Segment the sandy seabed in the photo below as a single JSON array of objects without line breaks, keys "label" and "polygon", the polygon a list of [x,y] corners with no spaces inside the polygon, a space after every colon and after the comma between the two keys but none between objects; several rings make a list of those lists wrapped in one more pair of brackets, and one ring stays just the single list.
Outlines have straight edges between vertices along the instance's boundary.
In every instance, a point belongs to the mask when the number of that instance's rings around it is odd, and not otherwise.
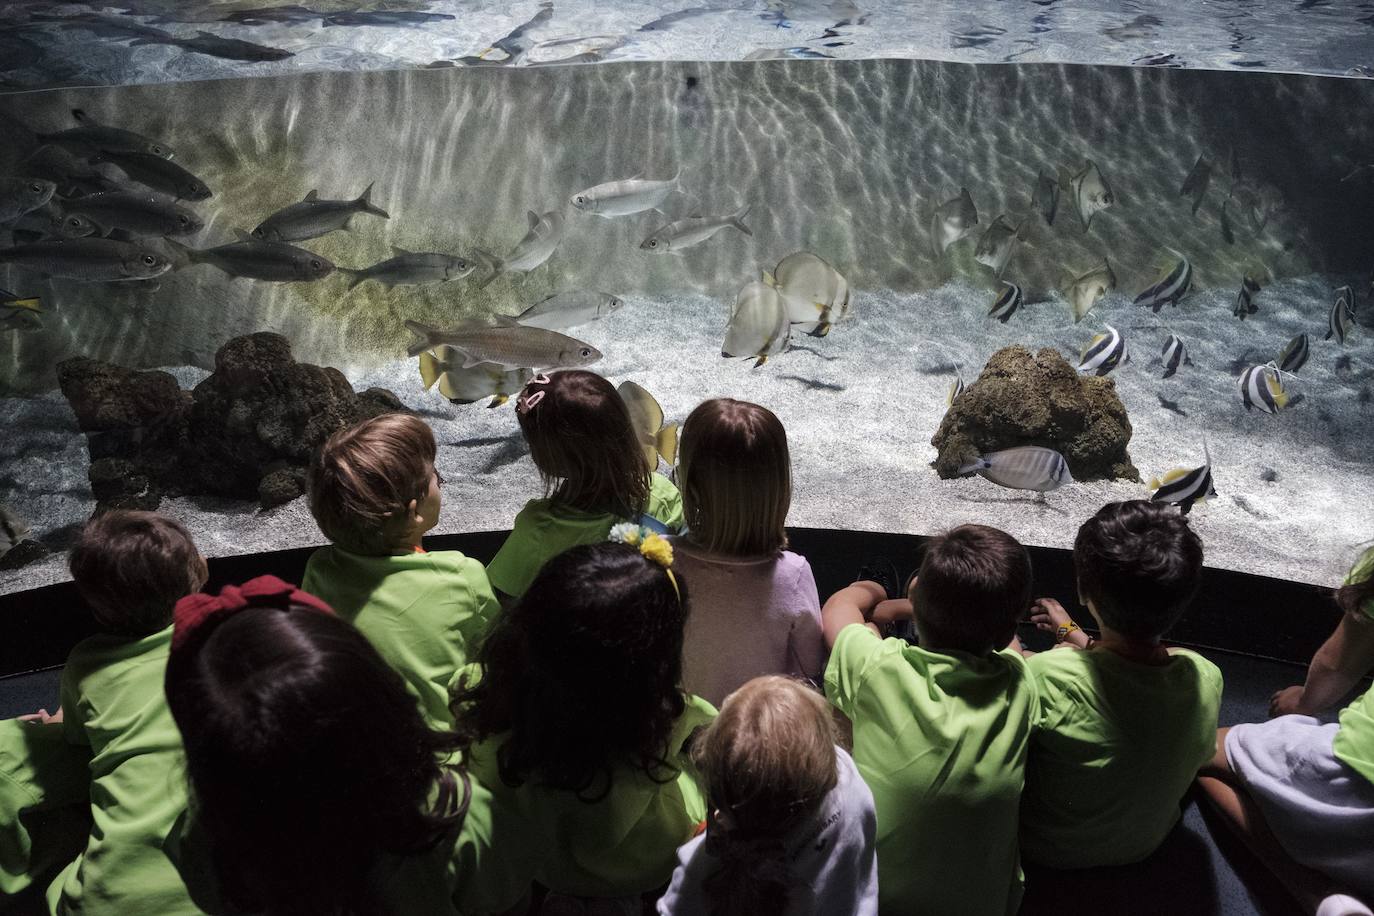
[{"label": "sandy seabed", "polygon": [[[929,442],[940,421],[956,361],[969,384],[992,351],[1010,344],[1058,347],[1072,359],[1106,320],[1126,335],[1133,359],[1113,375],[1135,428],[1129,451],[1143,478],[1202,462],[1204,439],[1210,448],[1218,498],[1195,509],[1190,518],[1204,541],[1209,566],[1326,585],[1337,584],[1363,542],[1374,536],[1374,367],[1374,330],[1357,326],[1344,346],[1324,340],[1333,278],[1314,276],[1280,282],[1257,296],[1258,313],[1242,323],[1230,314],[1235,291],[1206,290],[1155,316],[1117,291],[1076,327],[1060,299],[1027,305],[1004,326],[985,318],[994,291],[958,282],[925,293],[857,293],[853,318],[822,339],[794,336],[792,349],[760,367],[718,356],[730,305],[706,296],[634,298],[610,318],[572,332],[607,354],[594,368],[617,383],[629,378],[647,387],[677,423],[703,398],[729,395],[773,408],[787,427],[795,471],[790,525],[925,534],[970,520],[998,526],[1033,546],[1070,547],[1078,524],[1106,501],[1149,496],[1144,484],[1124,481],[1077,483],[1049,495],[1045,504],[977,478],[942,482],[929,466],[936,453]],[[356,388],[386,386],[433,425],[439,444],[446,506],[437,533],[505,529],[540,485],[510,407],[454,406],[421,386],[415,360],[400,359],[350,376]],[[0,498],[44,535],[82,522],[92,510],[85,443],[60,393],[0,400]],[[252,503],[187,497],[165,500],[160,510],[185,522],[207,556],[223,556],[310,545],[323,541],[302,499],[264,513]],[[1286,342],[1299,331],[1311,335],[1311,359],[1289,386],[1298,403],[1276,416],[1243,410],[1233,374],[1241,364],[1274,360]],[[0,595],[66,579],[64,556],[57,554],[0,576]],[[1170,331],[1184,337],[1192,362],[1171,379],[1160,379],[1159,351]],[[170,368],[188,388],[206,375],[201,369]]]}]

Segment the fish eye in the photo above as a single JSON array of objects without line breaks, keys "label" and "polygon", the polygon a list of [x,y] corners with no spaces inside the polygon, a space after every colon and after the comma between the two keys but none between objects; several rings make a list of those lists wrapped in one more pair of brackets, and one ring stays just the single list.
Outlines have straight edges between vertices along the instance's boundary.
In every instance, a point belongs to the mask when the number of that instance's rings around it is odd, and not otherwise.
[{"label": "fish eye", "polygon": [[185,225],[189,224],[189,218],[184,214],[182,215],[178,215],[178,221],[181,225]]},{"label": "fish eye", "polygon": [[582,358],[590,358],[592,352],[590,348],[584,348],[579,351]]},{"label": "fish eye", "polygon": [[74,216],[67,220],[68,225],[74,228],[81,228],[83,224],[82,218]]},{"label": "fish eye", "polygon": [[36,193],[41,193],[44,189],[42,183],[35,182],[30,184],[29,189]]},{"label": "fish eye", "polygon": [[145,254],[142,258],[143,263],[148,266],[154,266],[157,262],[157,258],[151,254]]},{"label": "fish eye", "polygon": [[579,205],[584,205],[587,201],[585,195],[575,195],[574,202]]},{"label": "fish eye", "polygon": [[656,248],[658,244],[657,239],[650,239],[648,242],[648,246],[651,248]]},{"label": "fish eye", "polygon": [[317,259],[311,259],[309,263],[312,269],[318,270],[322,268],[322,263]]}]

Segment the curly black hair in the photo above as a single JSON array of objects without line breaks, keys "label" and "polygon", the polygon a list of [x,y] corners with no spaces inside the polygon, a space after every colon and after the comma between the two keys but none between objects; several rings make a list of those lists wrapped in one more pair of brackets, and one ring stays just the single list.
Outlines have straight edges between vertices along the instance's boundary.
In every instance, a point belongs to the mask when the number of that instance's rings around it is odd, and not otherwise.
[{"label": "curly black hair", "polygon": [[492,736],[505,735],[496,754],[503,782],[515,787],[530,779],[549,787],[574,792],[589,803],[609,793],[617,766],[636,767],[658,781],[675,779],[668,739],[676,719],[686,710],[680,685],[683,631],[689,606],[686,585],[678,575],[675,588],[665,569],[642,556],[636,548],[618,543],[577,546],[548,561],[518,603],[499,617],[478,652],[480,681],[459,683],[452,702],[460,744],[466,749]]}]

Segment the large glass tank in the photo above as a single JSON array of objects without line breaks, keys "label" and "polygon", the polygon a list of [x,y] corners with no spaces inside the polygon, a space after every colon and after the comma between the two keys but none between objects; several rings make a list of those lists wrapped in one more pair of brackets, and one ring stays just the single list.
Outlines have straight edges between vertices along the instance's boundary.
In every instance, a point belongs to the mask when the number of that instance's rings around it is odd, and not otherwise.
[{"label": "large glass tank", "polygon": [[[707,396],[734,396],[771,406],[788,426],[795,469],[792,525],[924,533],[973,519],[1005,528],[1028,543],[1068,547],[1079,521],[1107,500],[1148,496],[1150,478],[1209,463],[1217,495],[1191,510],[1213,566],[1328,584],[1338,578],[1374,520],[1374,289],[1374,9],[1368,4],[1135,4],[826,2],[424,3],[126,2],[117,6],[12,2],[0,14],[0,189],[0,496],[9,540],[24,527],[51,552],[0,573],[0,594],[62,578],[61,546],[94,509],[88,441],[58,386],[57,365],[79,355],[130,368],[163,368],[188,390],[214,370],[216,352],[234,336],[269,330],[289,339],[297,361],[339,368],[356,389],[386,388],[435,427],[447,502],[440,532],[504,529],[539,485],[510,407],[486,406],[520,377],[475,380],[438,344],[478,322],[553,326],[577,343],[514,358],[502,370],[577,363],[648,390],[672,424]],[[989,356],[1012,344],[1060,350],[1072,366],[1110,378],[1130,420],[1129,456],[1142,478],[1075,481],[1045,495],[1002,488],[981,476],[941,479],[932,442],[957,388],[973,388]],[[311,544],[320,538],[301,499],[264,511],[255,502],[190,493],[160,500],[212,556]]]}]

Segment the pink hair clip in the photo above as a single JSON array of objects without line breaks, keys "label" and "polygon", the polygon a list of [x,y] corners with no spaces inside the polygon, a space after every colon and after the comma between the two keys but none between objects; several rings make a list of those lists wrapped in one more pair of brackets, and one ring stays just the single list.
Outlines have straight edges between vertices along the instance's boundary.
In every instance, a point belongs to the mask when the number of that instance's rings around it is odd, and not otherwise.
[{"label": "pink hair clip", "polygon": [[[517,409],[519,413],[525,414],[545,398],[546,392],[541,390],[529,395],[522,395],[517,401]],[[551,380],[549,375],[544,373],[535,376],[526,384],[526,388],[535,385],[547,385]]]}]

